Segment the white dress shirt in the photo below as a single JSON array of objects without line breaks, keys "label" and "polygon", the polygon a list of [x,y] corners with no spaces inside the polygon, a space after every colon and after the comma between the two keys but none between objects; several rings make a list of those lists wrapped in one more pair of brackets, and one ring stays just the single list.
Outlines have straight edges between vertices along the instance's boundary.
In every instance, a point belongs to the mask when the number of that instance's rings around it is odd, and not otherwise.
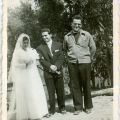
[{"label": "white dress shirt", "polygon": [[52,56],[53,56],[52,50],[51,49],[52,45],[52,41],[51,39],[48,43],[47,41],[47,45],[49,49]]}]

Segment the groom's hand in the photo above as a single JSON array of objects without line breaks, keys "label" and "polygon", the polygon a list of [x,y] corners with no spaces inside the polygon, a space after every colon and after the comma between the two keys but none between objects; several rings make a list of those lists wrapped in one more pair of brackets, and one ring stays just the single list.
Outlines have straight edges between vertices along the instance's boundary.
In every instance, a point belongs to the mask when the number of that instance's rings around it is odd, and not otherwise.
[{"label": "groom's hand", "polygon": [[55,65],[51,65],[50,68],[53,72],[56,72],[57,71],[57,67]]}]

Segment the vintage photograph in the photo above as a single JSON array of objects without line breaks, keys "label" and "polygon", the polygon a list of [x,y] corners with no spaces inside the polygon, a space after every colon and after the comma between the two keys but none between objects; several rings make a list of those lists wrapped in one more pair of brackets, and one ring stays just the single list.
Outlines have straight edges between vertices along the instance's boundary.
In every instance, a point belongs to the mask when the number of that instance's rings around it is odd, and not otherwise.
[{"label": "vintage photograph", "polygon": [[113,1],[111,0],[14,0],[8,0],[7,11],[7,120],[113,120]]}]

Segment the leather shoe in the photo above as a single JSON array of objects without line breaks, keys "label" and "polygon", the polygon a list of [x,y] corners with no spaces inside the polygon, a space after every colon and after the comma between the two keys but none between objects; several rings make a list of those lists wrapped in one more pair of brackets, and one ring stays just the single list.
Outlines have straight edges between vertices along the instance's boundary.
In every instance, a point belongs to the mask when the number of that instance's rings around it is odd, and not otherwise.
[{"label": "leather shoe", "polygon": [[60,113],[62,114],[66,114],[66,110],[64,109],[60,109]]},{"label": "leather shoe", "polygon": [[90,114],[92,111],[91,107],[90,109],[86,109],[85,112],[88,114]]},{"label": "leather shoe", "polygon": [[83,111],[81,110],[76,110],[74,113],[74,115],[78,115]]},{"label": "leather shoe", "polygon": [[42,117],[48,118],[52,116],[54,114],[47,113],[49,114],[47,114],[44,116]]}]

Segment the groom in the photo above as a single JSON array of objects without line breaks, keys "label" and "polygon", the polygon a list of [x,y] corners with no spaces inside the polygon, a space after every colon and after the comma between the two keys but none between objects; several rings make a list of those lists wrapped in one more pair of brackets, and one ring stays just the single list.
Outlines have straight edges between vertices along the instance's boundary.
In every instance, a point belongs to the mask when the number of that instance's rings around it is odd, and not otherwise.
[{"label": "groom", "polygon": [[48,90],[50,106],[49,112],[50,110],[50,114],[54,114],[55,112],[55,90],[56,92],[58,105],[60,112],[64,114],[66,111],[65,112],[65,107],[64,90],[64,85],[62,71],[62,65],[64,60],[64,56],[62,50],[62,44],[58,42],[53,41],[51,37],[50,30],[47,28],[43,28],[41,34],[42,34],[43,42],[40,46],[37,47],[37,52],[39,53],[40,57],[40,61],[44,69],[44,74],[46,85]]}]

